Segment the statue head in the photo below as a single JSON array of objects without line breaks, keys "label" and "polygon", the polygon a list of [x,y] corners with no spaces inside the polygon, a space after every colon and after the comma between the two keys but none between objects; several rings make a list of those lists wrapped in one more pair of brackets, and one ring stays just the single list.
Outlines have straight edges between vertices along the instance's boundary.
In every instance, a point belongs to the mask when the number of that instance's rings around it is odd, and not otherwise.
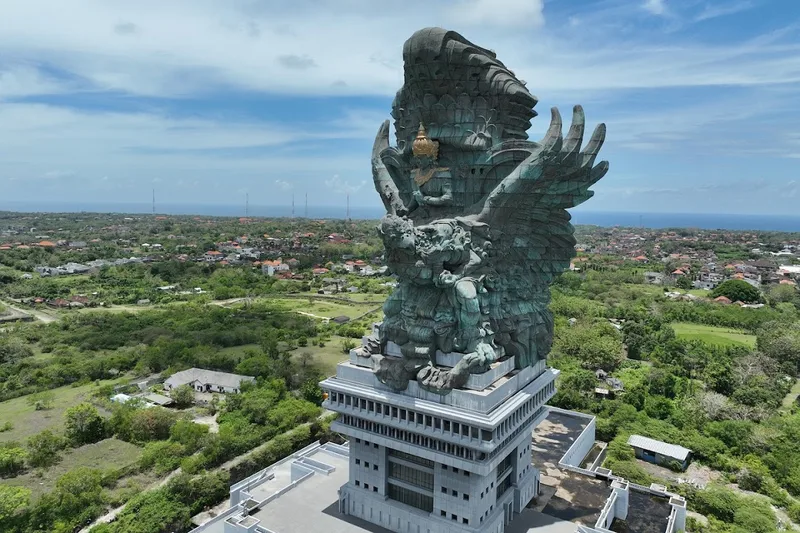
[{"label": "statue head", "polygon": [[382,219],[379,229],[379,233],[388,251],[401,249],[414,251],[415,247],[415,240],[413,224],[408,219],[389,214]]}]

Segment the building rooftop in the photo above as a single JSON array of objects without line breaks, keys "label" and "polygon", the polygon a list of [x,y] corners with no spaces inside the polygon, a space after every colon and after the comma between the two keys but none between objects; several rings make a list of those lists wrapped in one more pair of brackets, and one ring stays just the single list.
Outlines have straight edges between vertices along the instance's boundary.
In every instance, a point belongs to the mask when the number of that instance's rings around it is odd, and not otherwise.
[{"label": "building rooftop", "polygon": [[197,381],[204,384],[220,385],[225,387],[234,388],[238,388],[242,381],[255,381],[254,377],[195,368],[191,368],[174,374],[165,381],[165,385],[175,386],[179,386]]},{"label": "building rooftop", "polygon": [[672,458],[684,462],[692,451],[682,446],[672,444],[638,435],[631,435],[628,440],[628,444],[634,447],[638,448],[659,454],[663,456]]},{"label": "building rooftop", "polygon": [[[551,408],[549,415],[533,432],[533,464],[541,470],[540,494],[505,529],[506,533],[555,533],[598,532],[596,524],[608,517],[611,531],[630,533],[671,533],[670,526],[673,511],[669,495],[643,487],[630,487],[628,517],[623,521],[608,514],[613,507],[614,491],[622,487],[627,491],[629,483],[591,475],[593,471],[583,467],[569,468],[566,457],[573,455],[575,448],[585,449],[587,443],[594,446],[594,419],[590,416]],[[387,529],[340,512],[338,491],[349,479],[349,446],[316,443],[230,487],[234,505],[190,533],[223,533],[233,524],[252,527],[255,532],[284,533],[323,531],[327,533],[390,533]],[[592,454],[579,452],[569,460],[569,464],[583,464]]]}]

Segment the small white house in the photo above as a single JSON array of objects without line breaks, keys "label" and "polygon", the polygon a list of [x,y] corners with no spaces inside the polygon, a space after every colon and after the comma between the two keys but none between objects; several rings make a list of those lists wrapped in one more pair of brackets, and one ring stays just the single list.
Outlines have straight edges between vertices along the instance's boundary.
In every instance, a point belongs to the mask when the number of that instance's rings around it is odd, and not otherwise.
[{"label": "small white house", "polygon": [[236,393],[240,392],[242,382],[256,382],[254,377],[194,368],[175,373],[164,382],[164,389],[168,391],[180,386],[188,384],[197,392],[225,393]]}]

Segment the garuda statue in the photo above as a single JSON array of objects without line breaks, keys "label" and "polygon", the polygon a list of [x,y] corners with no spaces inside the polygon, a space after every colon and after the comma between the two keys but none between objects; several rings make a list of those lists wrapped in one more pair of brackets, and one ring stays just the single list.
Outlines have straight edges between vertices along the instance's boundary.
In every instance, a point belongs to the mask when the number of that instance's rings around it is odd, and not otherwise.
[{"label": "garuda statue", "polygon": [[[372,154],[373,179],[387,211],[379,226],[390,270],[399,277],[399,286],[384,304],[384,319],[375,338],[361,347],[361,355],[384,354],[390,341],[401,351],[381,358],[377,378],[397,390],[406,389],[409,380],[416,379],[422,387],[442,393],[465,385],[470,374],[485,372],[496,361],[513,355],[518,369],[545,358],[552,344],[553,320],[548,308],[552,279],[569,267],[576,243],[567,210],[592,197],[589,187],[607,174],[608,162],[594,163],[605,137],[605,125],[599,124],[583,150],[584,114],[581,106],[574,107],[572,125],[564,138],[559,111],[553,107],[550,128],[539,143],[526,140],[537,100],[492,51],[474,45],[458,33],[438,28],[426,28],[415,33],[403,46],[405,84],[398,92],[392,107],[397,146],[389,146],[389,120],[379,128]],[[460,355],[457,364],[437,365],[437,357],[455,353]]]}]

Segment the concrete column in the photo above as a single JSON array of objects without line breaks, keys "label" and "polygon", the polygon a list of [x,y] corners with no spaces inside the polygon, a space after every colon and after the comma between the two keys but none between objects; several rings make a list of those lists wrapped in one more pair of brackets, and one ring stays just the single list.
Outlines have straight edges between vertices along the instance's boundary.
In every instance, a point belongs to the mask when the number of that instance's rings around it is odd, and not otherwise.
[{"label": "concrete column", "polygon": [[619,480],[614,480],[611,485],[613,494],[616,494],[616,499],[614,512],[614,516],[620,520],[624,520],[627,518],[629,503],[629,485],[627,481]]},{"label": "concrete column", "polygon": [[673,529],[672,531],[666,533],[672,533],[685,531],[686,525],[686,502],[683,497],[675,495],[670,498],[670,504],[675,515],[675,519]]}]

